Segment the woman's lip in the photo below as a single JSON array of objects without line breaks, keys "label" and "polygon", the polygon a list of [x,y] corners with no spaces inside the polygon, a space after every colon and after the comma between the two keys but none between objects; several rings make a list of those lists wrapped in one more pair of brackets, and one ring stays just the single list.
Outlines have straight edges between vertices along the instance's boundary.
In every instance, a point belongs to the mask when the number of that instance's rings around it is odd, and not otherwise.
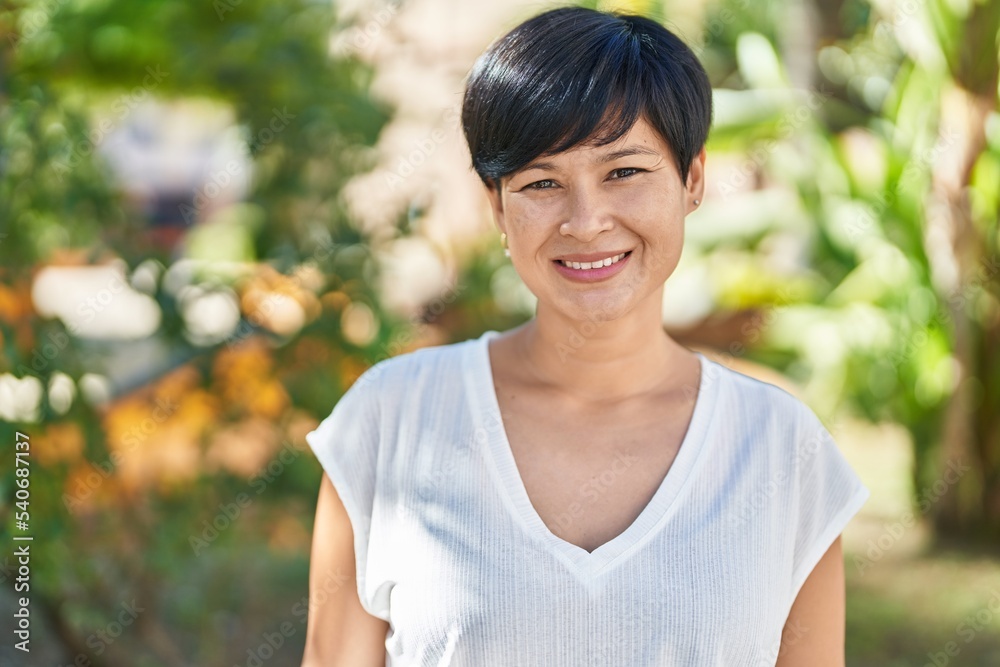
[{"label": "woman's lip", "polygon": [[578,282],[594,282],[607,279],[619,273],[630,260],[632,253],[630,250],[625,257],[613,264],[595,269],[575,269],[566,266],[558,260],[552,260],[557,271],[565,277]]}]

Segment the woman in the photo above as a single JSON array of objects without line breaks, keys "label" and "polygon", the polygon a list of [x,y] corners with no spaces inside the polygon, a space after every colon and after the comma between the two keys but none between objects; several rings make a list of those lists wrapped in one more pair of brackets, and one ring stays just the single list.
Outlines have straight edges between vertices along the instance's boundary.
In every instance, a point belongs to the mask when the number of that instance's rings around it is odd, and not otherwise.
[{"label": "woman", "polygon": [[749,378],[674,342],[662,329],[662,292],[681,255],[684,218],[700,204],[704,188],[705,143],[712,113],[710,84],[695,56],[678,38],[652,20],[563,7],[530,19],[493,44],[470,71],[461,118],[475,169],[482,179],[512,264],[538,299],[535,318],[506,333],[491,331],[462,343],[430,347],[383,361],[366,371],[307,440],[324,468],[315,524],[305,665],[535,666],[843,666],[844,662],[844,576],[839,534],[869,495],[811,409],[774,385]]}]

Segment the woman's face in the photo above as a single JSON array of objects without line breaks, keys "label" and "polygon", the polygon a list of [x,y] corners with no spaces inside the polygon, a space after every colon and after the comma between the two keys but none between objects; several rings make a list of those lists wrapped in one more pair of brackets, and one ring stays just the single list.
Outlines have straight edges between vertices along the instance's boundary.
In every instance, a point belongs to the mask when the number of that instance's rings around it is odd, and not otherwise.
[{"label": "woman's face", "polygon": [[[691,164],[687,184],[682,182],[669,146],[642,117],[617,142],[604,146],[579,146],[554,156],[540,157],[521,170],[503,179],[500,190],[487,189],[499,229],[506,233],[512,264],[539,302],[539,312],[552,307],[571,320],[607,321],[617,319],[639,306],[662,312],[662,286],[675,269],[681,255],[685,216],[695,208],[694,200],[703,198],[704,149]],[[576,261],[582,264],[567,266],[558,260]],[[606,266],[610,258],[618,261]]]}]

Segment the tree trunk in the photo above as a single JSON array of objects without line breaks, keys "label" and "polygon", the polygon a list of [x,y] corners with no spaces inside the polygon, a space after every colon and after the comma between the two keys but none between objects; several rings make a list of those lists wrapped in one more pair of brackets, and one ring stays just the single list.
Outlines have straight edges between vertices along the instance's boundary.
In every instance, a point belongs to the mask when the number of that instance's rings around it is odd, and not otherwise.
[{"label": "tree trunk", "polygon": [[[937,485],[933,514],[938,534],[968,538],[1000,535],[1000,418],[997,411],[997,395],[1000,390],[1000,374],[996,373],[997,316],[994,307],[991,321],[980,322],[978,303],[982,290],[998,280],[994,249],[973,222],[968,192],[973,167],[986,146],[985,122],[996,105],[996,64],[989,77],[994,87],[976,85],[977,90],[959,86],[943,97],[940,123],[943,147],[933,166],[926,241],[935,281],[952,329],[956,378],[945,414],[938,465],[930,482]],[[970,80],[956,74],[957,81],[966,86]]]}]

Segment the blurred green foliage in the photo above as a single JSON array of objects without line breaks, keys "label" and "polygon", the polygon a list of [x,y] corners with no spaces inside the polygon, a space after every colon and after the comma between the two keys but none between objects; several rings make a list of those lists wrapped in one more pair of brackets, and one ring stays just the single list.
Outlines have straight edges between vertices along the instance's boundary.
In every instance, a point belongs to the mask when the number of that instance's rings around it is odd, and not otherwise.
[{"label": "blurred green foliage", "polygon": [[[215,258],[256,260],[273,271],[237,277],[205,271],[194,278],[201,288],[247,294],[250,287],[277,289],[321,310],[292,341],[258,328],[252,307],[243,307],[245,336],[202,348],[188,342],[176,294],[159,282],[152,293],[165,317],[155,337],[171,357],[145,385],[98,408],[78,399],[64,415],[42,400],[41,424],[2,423],[0,439],[13,443],[16,429],[32,435],[36,454],[30,507],[36,546],[31,598],[70,659],[83,655],[95,665],[223,664],[239,660],[276,618],[295,621],[299,647],[305,627],[290,611],[304,589],[309,522],[318,482],[318,467],[304,464],[300,449],[307,416],[322,418],[360,371],[385,348],[401,323],[382,316],[371,285],[375,270],[364,236],[348,221],[339,192],[349,176],[366,166],[367,155],[390,111],[367,96],[371,70],[353,58],[330,58],[329,36],[336,23],[330,2],[244,0],[232,3],[135,2],[0,2],[0,232],[0,334],[3,344],[0,368],[48,387],[59,373],[78,380],[116,347],[78,339],[59,321],[39,316],[30,306],[29,281],[41,266],[79,248],[84,264],[123,257],[131,273],[144,260],[173,265],[176,251],[149,236],[151,222],[143,210],[121,196],[107,167],[95,155],[90,109],[116,99],[125,117],[140,99],[208,98],[233,109],[256,165],[249,200],[232,215],[263,216],[265,224],[252,224],[251,256]],[[248,469],[237,460],[214,460],[210,442],[238,427],[284,445]],[[135,596],[144,613],[113,645],[94,639],[95,623]],[[362,345],[344,339],[341,312],[355,302],[376,311],[376,335]],[[199,461],[190,475],[180,463],[145,472],[135,463],[155,450]],[[12,528],[13,470],[3,465],[4,535]],[[305,283],[289,274],[304,264],[318,269],[322,284]],[[233,524],[202,548],[199,542],[213,522]],[[66,342],[39,364],[37,354],[50,339]],[[292,119],[262,142],[278,111]],[[256,496],[264,488],[266,501],[242,506],[237,499]],[[244,519],[218,520],[235,503]],[[226,248],[217,238],[210,249]]]},{"label": "blurred green foliage", "polygon": [[[877,11],[864,3],[848,0],[825,3],[722,3],[704,21],[713,31],[702,56],[717,86],[719,111],[708,148],[747,156],[722,183],[723,205],[702,225],[720,233],[705,243],[706,249],[744,252],[754,278],[737,273],[722,285],[720,299],[741,308],[759,306],[770,310],[729,351],[777,367],[806,384],[811,403],[828,418],[844,406],[867,419],[900,422],[910,430],[915,447],[914,497],[936,482],[951,461],[962,460],[974,467],[930,510],[940,531],[996,541],[1000,538],[1000,239],[998,228],[1000,177],[1000,117],[997,113],[999,6],[996,2],[952,3],[941,1],[887,3]],[[756,259],[788,231],[808,244],[798,272],[777,271]],[[769,223],[747,224],[757,210],[770,213]],[[807,8],[815,18],[798,13],[780,14],[778,8]],[[740,185],[747,179],[757,182],[749,191]]]}]

